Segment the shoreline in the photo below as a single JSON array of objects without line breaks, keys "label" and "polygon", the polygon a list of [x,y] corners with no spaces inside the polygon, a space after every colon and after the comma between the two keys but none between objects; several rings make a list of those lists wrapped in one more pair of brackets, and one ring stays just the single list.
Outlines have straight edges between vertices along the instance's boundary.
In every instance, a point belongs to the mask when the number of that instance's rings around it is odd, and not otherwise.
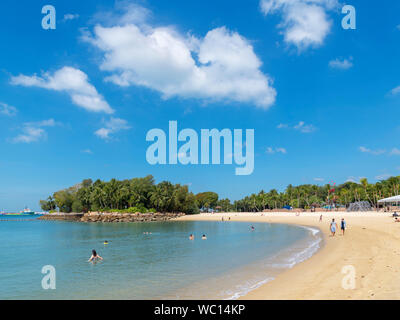
[{"label": "shoreline", "polygon": [[[400,299],[400,286],[399,271],[397,267],[400,263],[400,250],[398,246],[400,238],[400,224],[394,223],[390,213],[372,212],[328,212],[302,213],[298,216],[289,212],[275,212],[271,213],[233,213],[203,214],[195,216],[186,216],[176,220],[183,221],[221,221],[222,217],[226,218],[230,217],[231,221],[252,222],[278,223],[317,228],[322,231],[323,239],[323,244],[313,256],[276,276],[273,280],[262,285],[240,298],[246,300],[294,300],[309,299],[314,300],[367,299]],[[333,217],[339,223],[342,216],[347,221],[347,228],[345,236],[341,236],[340,229],[334,237],[330,237],[329,228],[329,223]],[[355,289],[344,289],[341,283],[350,277],[349,270],[355,270]],[[323,221],[319,223],[319,218],[322,213]]]},{"label": "shoreline", "polygon": [[48,214],[40,216],[37,220],[46,221],[66,221],[71,222],[94,223],[121,223],[144,222],[159,222],[168,221],[184,216],[183,213],[127,213],[112,213],[106,212],[102,213],[96,212],[92,212],[88,213],[62,213]]}]

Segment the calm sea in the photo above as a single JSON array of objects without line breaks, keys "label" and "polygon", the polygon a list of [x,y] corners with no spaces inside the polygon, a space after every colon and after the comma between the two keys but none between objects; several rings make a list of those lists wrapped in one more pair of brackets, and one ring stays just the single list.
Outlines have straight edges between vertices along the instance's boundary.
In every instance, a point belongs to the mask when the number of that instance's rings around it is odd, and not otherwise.
[{"label": "calm sea", "polygon": [[[255,231],[250,230],[252,224],[237,222],[180,222],[113,224],[94,224],[40,221],[22,221],[17,217],[0,218],[0,299],[235,299],[274,278],[276,274],[308,258],[317,251],[322,242],[319,230],[293,226],[261,223],[253,224]],[[40,272],[45,265],[54,265],[56,272],[56,290],[44,290],[41,285],[44,275]],[[96,249],[105,261],[95,264],[87,263],[92,249]],[[190,234],[195,234],[195,241],[187,240]],[[203,234],[207,234],[208,240],[200,240]],[[106,239],[110,245],[103,245]],[[151,232],[148,236],[143,232]]]}]

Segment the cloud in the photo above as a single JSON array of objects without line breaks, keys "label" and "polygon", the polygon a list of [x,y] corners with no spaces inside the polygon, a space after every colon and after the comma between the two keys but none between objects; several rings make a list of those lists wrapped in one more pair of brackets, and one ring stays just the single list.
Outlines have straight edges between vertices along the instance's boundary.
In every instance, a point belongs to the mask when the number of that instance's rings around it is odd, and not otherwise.
[{"label": "cloud", "polygon": [[291,126],[293,125],[284,124],[282,123],[277,126],[277,129],[291,129],[299,131],[303,133],[311,133],[317,130],[318,129],[314,126],[310,124],[307,124],[303,121],[299,121],[299,123],[295,125]]},{"label": "cloud", "polygon": [[64,23],[66,21],[78,19],[81,16],[78,14],[65,14],[63,19]]},{"label": "cloud", "polygon": [[303,133],[311,133],[315,131],[317,129],[312,125],[306,125],[304,121],[300,121],[297,125],[294,126],[294,129],[299,131]]},{"label": "cloud", "polygon": [[376,150],[372,150],[363,146],[360,146],[359,149],[362,153],[367,153],[375,155],[380,155],[385,153],[387,151],[382,149]]},{"label": "cloud", "polygon": [[313,180],[318,182],[322,182],[325,180],[322,178],[315,178]]},{"label": "cloud", "polygon": [[123,130],[127,130],[131,128],[130,127],[127,122],[126,120],[118,118],[111,118],[111,119],[105,122],[105,126],[102,128],[96,131],[95,134],[102,139],[107,140],[111,139],[111,135]]},{"label": "cloud", "polygon": [[385,180],[391,177],[393,175],[389,174],[383,174],[376,176],[375,179],[378,180]]},{"label": "cloud", "polygon": [[394,148],[390,151],[390,155],[400,155],[400,149],[396,148]]},{"label": "cloud", "polygon": [[348,58],[350,59],[344,59],[340,60],[340,59],[331,60],[329,63],[329,65],[331,68],[344,70],[351,69],[349,68],[353,67],[352,58]]},{"label": "cloud", "polygon": [[96,47],[105,54],[100,66],[101,70],[112,73],[105,80],[124,87],[133,86],[143,86],[160,92],[165,100],[174,97],[201,99],[207,101],[225,101],[252,104],[260,108],[266,109],[275,103],[277,92],[272,86],[272,79],[260,70],[262,63],[255,53],[251,44],[248,40],[239,34],[222,27],[211,30],[202,38],[187,34],[181,34],[172,27],[166,26],[151,26],[145,22],[147,14],[137,13],[140,7],[136,6],[128,8],[127,12],[118,18],[113,26],[105,27],[99,24],[94,29],[93,34],[84,33],[82,39]]},{"label": "cloud", "polygon": [[359,179],[358,181],[357,178],[353,176],[350,176],[350,178],[349,176],[345,182],[359,183]]},{"label": "cloud", "polygon": [[89,154],[93,154],[92,150],[88,149],[84,149],[86,150],[82,150],[82,153]]},{"label": "cloud", "polygon": [[47,136],[47,132],[42,128],[47,127],[53,127],[59,125],[59,123],[55,122],[53,118],[48,120],[44,120],[39,122],[28,122],[23,125],[22,132],[21,134],[15,137],[10,141],[13,143],[27,143],[38,142],[38,141],[46,138]]},{"label": "cloud", "polygon": [[40,77],[36,75],[30,76],[22,75],[16,76],[11,78],[11,84],[15,85],[19,85],[27,87],[36,87],[63,92],[67,92],[70,96],[74,104],[85,109],[86,110],[92,112],[103,112],[111,115],[114,111],[104,99],[97,91],[95,87],[88,82],[88,76],[83,72],[81,70],[70,67],[64,67],[51,74],[47,72]]},{"label": "cloud", "polygon": [[281,148],[275,148],[269,147],[266,149],[266,153],[269,154],[281,153],[282,154],[287,154],[287,150],[285,148],[279,147]]},{"label": "cloud", "polygon": [[14,107],[4,103],[0,102],[0,114],[8,116],[15,116],[17,113],[17,109]]},{"label": "cloud", "polygon": [[394,96],[400,93],[400,86],[399,86],[395,87],[395,88],[391,90],[390,94]]},{"label": "cloud", "polygon": [[321,46],[331,29],[332,23],[328,16],[328,12],[334,9],[338,6],[338,0],[261,0],[260,3],[261,10],[266,16],[272,14],[280,14],[282,18],[281,22],[278,26],[284,37],[284,41],[289,44],[296,46],[300,51],[308,48]]},{"label": "cloud", "polygon": [[373,150],[363,146],[360,146],[359,149],[362,153],[368,153],[374,155],[380,155],[385,154],[393,156],[394,155],[400,155],[400,149],[399,149],[395,147],[393,148],[389,151],[382,149]]}]

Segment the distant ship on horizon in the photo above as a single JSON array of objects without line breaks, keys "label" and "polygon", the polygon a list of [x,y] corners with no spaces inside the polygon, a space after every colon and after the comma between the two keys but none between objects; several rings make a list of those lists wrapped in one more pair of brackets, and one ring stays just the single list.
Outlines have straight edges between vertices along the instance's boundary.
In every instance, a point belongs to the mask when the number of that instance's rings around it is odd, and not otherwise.
[{"label": "distant ship on horizon", "polygon": [[30,209],[27,207],[25,207],[25,209],[21,211],[20,212],[21,215],[35,215],[35,212]]},{"label": "distant ship on horizon", "polygon": [[26,208],[18,213],[7,213],[3,211],[0,212],[0,215],[11,216],[16,216],[20,215],[24,216],[31,215],[36,215],[36,212],[33,211],[27,207],[24,207]]}]

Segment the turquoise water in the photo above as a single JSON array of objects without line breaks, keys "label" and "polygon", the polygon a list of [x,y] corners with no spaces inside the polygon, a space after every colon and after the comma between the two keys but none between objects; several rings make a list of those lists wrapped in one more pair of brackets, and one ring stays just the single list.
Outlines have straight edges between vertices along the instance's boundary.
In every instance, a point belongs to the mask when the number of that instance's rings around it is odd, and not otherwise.
[{"label": "turquoise water", "polygon": [[[255,225],[255,231],[251,232],[249,223],[229,222],[180,222],[113,224],[94,224],[40,221],[16,221],[20,219],[7,217],[7,221],[0,221],[0,299],[234,299],[270,280],[279,272],[312,255],[318,248],[321,240],[318,231],[299,227],[261,223]],[[43,290],[41,283],[44,276],[41,271],[44,265],[53,265],[56,270],[56,290]],[[87,263],[92,249],[96,249],[105,261],[95,264]],[[187,240],[191,232],[196,236],[195,241]],[[201,234],[206,234],[209,240],[201,241]],[[108,240],[110,245],[103,245],[104,240]],[[144,234],[151,231],[151,235]]]}]

